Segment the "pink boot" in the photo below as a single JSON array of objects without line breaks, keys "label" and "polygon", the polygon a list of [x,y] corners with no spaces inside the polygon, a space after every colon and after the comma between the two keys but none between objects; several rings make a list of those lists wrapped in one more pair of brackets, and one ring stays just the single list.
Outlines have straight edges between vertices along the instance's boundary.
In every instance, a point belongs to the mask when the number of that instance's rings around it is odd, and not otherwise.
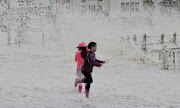
[{"label": "pink boot", "polygon": [[89,90],[85,90],[86,96],[86,98],[89,98]]},{"label": "pink boot", "polygon": [[82,86],[79,85],[79,92],[80,94],[82,90]]}]

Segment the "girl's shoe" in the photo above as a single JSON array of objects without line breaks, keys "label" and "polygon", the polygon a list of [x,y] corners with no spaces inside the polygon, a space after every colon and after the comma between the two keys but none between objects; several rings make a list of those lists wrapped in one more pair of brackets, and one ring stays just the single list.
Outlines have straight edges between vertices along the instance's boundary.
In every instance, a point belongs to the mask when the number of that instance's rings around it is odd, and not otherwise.
[{"label": "girl's shoe", "polygon": [[86,94],[86,98],[89,98],[89,90],[85,90]]},{"label": "girl's shoe", "polygon": [[82,90],[82,86],[79,86],[79,92],[80,94]]}]

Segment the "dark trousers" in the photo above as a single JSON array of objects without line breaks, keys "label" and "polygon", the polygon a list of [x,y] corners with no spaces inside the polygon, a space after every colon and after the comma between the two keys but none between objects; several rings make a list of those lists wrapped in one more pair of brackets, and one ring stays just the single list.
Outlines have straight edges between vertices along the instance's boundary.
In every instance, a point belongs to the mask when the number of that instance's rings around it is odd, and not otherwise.
[{"label": "dark trousers", "polygon": [[85,77],[84,81],[87,85],[86,86],[86,90],[89,90],[90,89],[90,85],[93,81],[91,74],[91,73],[83,71],[81,72],[83,73]]}]

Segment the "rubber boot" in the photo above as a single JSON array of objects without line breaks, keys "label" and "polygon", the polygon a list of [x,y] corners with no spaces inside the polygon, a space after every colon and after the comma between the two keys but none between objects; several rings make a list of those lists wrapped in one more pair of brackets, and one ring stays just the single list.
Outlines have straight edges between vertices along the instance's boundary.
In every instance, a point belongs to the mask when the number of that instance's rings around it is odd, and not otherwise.
[{"label": "rubber boot", "polygon": [[79,85],[79,93],[81,93],[82,89],[82,85]]},{"label": "rubber boot", "polygon": [[89,90],[84,91],[86,92],[86,98],[89,98]]}]

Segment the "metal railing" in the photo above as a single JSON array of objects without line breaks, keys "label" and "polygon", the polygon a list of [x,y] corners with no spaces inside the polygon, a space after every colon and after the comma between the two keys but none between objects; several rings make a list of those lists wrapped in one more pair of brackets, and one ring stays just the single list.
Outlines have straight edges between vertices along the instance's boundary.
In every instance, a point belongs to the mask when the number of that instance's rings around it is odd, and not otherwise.
[{"label": "metal railing", "polygon": [[[178,39],[177,39],[180,35],[178,35],[175,33],[171,35],[160,34],[162,35],[152,36],[150,36],[146,34],[145,33],[142,37],[138,37],[135,35],[132,37],[128,36],[126,37],[128,38],[124,39],[124,37],[121,37],[122,42],[124,43],[125,41],[123,40],[127,40],[126,42],[133,43],[135,44],[129,44],[132,45],[138,45],[138,43],[140,39],[141,51],[145,52],[144,53],[144,58],[143,62],[146,62],[146,56],[149,54],[153,53],[157,53],[158,56],[159,54],[159,59],[161,64],[161,68],[165,70],[173,70],[180,69],[180,37],[178,41]],[[172,37],[169,41],[165,41],[165,39],[168,37]],[[151,49],[151,46],[159,46],[161,47],[157,49],[153,47]],[[155,38],[156,39],[159,38],[158,42],[154,42]],[[151,42],[148,41],[151,39]]]}]

